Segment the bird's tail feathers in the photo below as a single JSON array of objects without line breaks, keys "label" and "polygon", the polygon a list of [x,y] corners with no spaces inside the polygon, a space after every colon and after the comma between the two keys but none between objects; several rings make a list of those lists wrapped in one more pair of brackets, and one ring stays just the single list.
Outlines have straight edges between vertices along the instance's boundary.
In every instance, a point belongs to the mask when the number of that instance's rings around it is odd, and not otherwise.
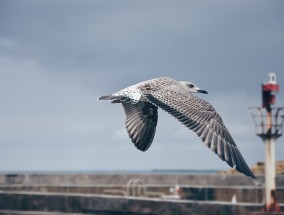
[{"label": "bird's tail feathers", "polygon": [[102,96],[97,99],[100,100],[112,100],[111,103],[119,103],[131,101],[130,100],[128,97],[122,96],[106,95],[108,96]]},{"label": "bird's tail feathers", "polygon": [[98,100],[112,100],[113,96],[111,95],[105,95],[107,96],[102,96],[98,97]]}]

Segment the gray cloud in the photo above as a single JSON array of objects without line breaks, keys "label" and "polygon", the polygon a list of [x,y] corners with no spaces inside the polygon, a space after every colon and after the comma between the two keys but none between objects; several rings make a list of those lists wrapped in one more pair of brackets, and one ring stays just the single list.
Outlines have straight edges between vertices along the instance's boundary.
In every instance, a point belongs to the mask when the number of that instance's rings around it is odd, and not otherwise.
[{"label": "gray cloud", "polygon": [[[249,164],[263,159],[263,148],[254,133],[254,128],[247,107],[260,105],[260,84],[267,80],[267,73],[271,70],[276,72],[278,83],[283,84],[284,29],[283,22],[284,6],[282,1],[240,1],[236,2],[218,1],[211,2],[189,1],[68,1],[17,1],[11,0],[0,3],[0,133],[0,170],[64,170],[184,168],[222,169],[228,167],[209,151],[194,134],[188,131],[168,115],[160,111],[157,133],[153,144],[147,153],[139,152],[131,143],[124,128],[124,118],[121,106],[95,101],[99,95],[108,94],[135,83],[159,76],[169,76],[179,80],[188,80],[209,91],[208,95],[201,97],[212,103],[220,113]],[[278,159],[284,152],[283,142],[280,138],[277,148]],[[283,96],[281,91],[277,97],[277,105],[283,105]]]}]

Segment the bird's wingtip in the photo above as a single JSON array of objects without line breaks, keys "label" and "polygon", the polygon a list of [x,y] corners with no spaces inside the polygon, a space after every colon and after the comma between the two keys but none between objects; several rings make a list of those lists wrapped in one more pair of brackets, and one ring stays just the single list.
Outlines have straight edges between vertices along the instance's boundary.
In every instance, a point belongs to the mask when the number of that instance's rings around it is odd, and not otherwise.
[{"label": "bird's wingtip", "polygon": [[257,180],[257,178],[253,173],[248,177],[250,177],[255,180]]}]

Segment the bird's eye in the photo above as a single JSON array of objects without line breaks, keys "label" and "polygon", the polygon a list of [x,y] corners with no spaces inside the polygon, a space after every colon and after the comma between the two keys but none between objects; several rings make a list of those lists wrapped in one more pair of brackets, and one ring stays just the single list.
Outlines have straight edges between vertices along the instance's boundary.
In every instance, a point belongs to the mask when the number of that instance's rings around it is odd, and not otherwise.
[{"label": "bird's eye", "polygon": [[195,86],[192,84],[188,84],[189,88],[193,88]]}]

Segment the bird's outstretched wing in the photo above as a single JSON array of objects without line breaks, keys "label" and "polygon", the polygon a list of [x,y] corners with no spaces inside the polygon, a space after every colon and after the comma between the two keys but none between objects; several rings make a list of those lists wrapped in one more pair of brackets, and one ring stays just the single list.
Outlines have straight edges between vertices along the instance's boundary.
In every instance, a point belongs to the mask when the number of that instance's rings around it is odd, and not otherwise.
[{"label": "bird's outstretched wing", "polygon": [[155,105],[161,108],[173,116],[188,128],[196,133],[209,148],[219,156],[222,160],[227,162],[229,166],[236,168],[240,172],[255,179],[254,175],[250,170],[235,143],[228,130],[225,126],[220,116],[209,103],[197,97],[184,93],[181,91],[177,91],[170,89],[163,89],[162,93],[158,91],[152,91],[148,89],[144,90],[142,88],[142,94],[145,99]]},{"label": "bird's outstretched wing", "polygon": [[150,146],[153,140],[155,134],[158,118],[157,107],[154,105],[148,102],[142,102],[140,101],[135,104],[134,104],[127,102],[122,102],[122,105],[124,109],[126,117],[126,121],[125,123],[126,129],[129,134],[129,136],[134,144],[138,149],[142,151],[146,151]]}]

